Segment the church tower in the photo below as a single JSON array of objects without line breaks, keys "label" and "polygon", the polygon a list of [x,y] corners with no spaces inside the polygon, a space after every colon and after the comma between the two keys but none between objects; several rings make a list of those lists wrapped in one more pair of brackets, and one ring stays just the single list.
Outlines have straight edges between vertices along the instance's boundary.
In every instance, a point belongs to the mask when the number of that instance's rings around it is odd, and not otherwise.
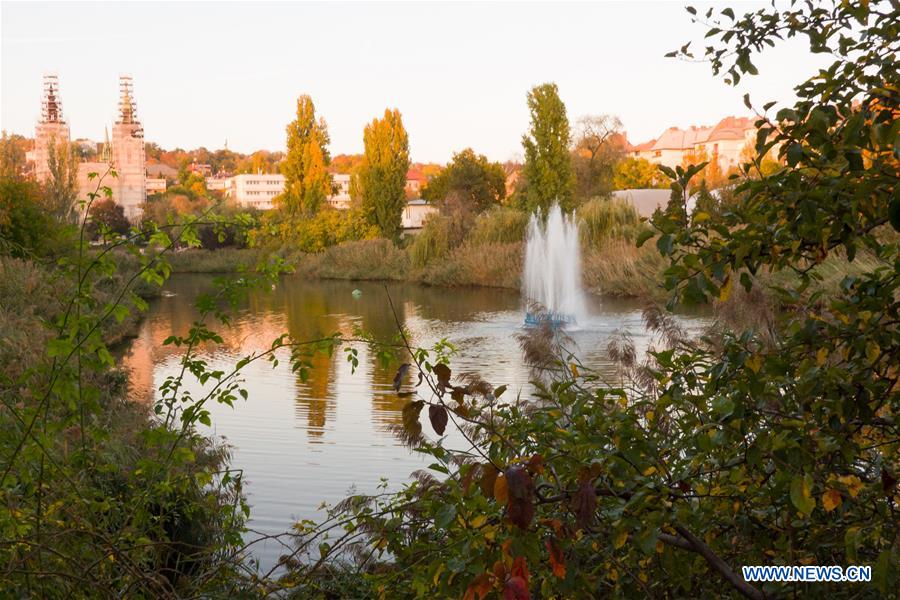
[{"label": "church tower", "polygon": [[69,126],[63,116],[61,100],[59,94],[59,84],[57,75],[44,75],[41,115],[35,129],[34,165],[36,181],[44,182],[51,176],[48,165],[49,151],[53,145],[68,144],[70,140],[70,133]]},{"label": "church tower", "polygon": [[118,177],[110,182],[116,203],[122,206],[126,217],[133,222],[139,221],[141,214],[141,206],[146,198],[145,169],[145,150],[143,129],[137,117],[136,106],[133,95],[133,84],[131,76],[120,76],[120,94],[118,119],[113,126],[112,143],[112,161]]}]

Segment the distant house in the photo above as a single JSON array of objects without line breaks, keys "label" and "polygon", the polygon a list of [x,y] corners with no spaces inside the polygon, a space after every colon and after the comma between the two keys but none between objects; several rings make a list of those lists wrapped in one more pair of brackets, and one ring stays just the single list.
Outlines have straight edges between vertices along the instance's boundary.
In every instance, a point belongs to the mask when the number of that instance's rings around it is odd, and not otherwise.
[{"label": "distant house", "polygon": [[328,204],[334,208],[340,210],[344,210],[349,208],[351,203],[350,190],[350,182],[351,176],[348,174],[335,173],[332,178],[337,189],[336,193],[329,196],[327,200]]},{"label": "distant house", "polygon": [[167,188],[167,182],[165,178],[148,178],[145,179],[146,192],[148,196],[165,192]]},{"label": "distant house", "polygon": [[176,180],[178,176],[178,170],[162,163],[156,163],[154,164],[146,164],[145,167],[146,173],[148,177],[162,178],[168,180]]},{"label": "distant house", "polygon": [[207,190],[212,191],[219,191],[224,192],[226,188],[226,183],[227,179],[223,177],[206,177],[205,181]]},{"label": "distant house", "polygon": [[406,175],[406,192],[411,195],[418,197],[427,182],[427,179],[422,171],[416,168],[410,168]]},{"label": "distant house", "polygon": [[191,173],[196,173],[204,177],[210,177],[212,174],[212,169],[211,165],[202,163],[196,163],[192,162],[188,169]]},{"label": "distant house", "polygon": [[408,201],[403,211],[401,218],[401,224],[403,229],[407,231],[413,231],[421,229],[428,216],[438,211],[438,209],[423,199],[418,198]]},{"label": "distant house", "polygon": [[753,119],[747,118],[728,116],[712,127],[701,127],[693,126],[687,129],[672,127],[668,128],[657,138],[630,148],[629,153],[636,158],[643,158],[655,164],[660,164],[673,168],[681,164],[687,154],[705,152],[709,160],[717,160],[723,172],[739,164],[741,154],[746,146],[753,143],[756,131]]},{"label": "distant house", "polygon": [[285,177],[280,174],[239,174],[225,180],[225,195],[244,207],[265,210],[273,208],[273,200],[285,190]]}]

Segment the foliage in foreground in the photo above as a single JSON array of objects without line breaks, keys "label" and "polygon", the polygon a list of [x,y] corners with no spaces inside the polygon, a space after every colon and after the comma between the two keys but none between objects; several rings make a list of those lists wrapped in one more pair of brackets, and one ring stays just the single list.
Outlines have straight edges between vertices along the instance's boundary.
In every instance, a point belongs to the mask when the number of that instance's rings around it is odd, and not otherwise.
[{"label": "foliage in foreground", "polygon": [[[897,590],[900,413],[900,279],[896,62],[899,16],[894,3],[841,3],[763,9],[742,18],[725,8],[711,25],[708,58],[734,82],[755,71],[751,54],[786,37],[805,35],[814,51],[833,53],[835,64],[798,87],[799,103],[772,116],[759,114],[755,159],[746,165],[738,191],[746,200],[716,217],[698,210],[688,222],[686,192],[703,164],[665,171],[673,180],[676,199],[653,219],[659,253],[669,262],[664,278],[673,304],[728,299],[740,286],[746,294],[759,289],[764,271],[792,273],[788,285],[770,290],[786,308],[765,331],[717,326],[699,339],[690,339],[666,313],[648,309],[644,320],[657,336],[644,361],[627,338],[609,346],[620,367],[620,377],[607,382],[556,347],[561,341],[548,331],[523,340],[527,360],[536,368],[537,398],[526,401],[471,374],[454,373],[446,363],[410,347],[394,384],[399,394],[411,397],[404,410],[404,438],[432,462],[399,492],[353,497],[334,507],[324,525],[298,524],[297,551],[284,562],[292,569],[282,582],[306,598],[322,592],[321,576],[356,572],[368,595],[385,598],[435,597],[494,598],[797,596],[886,597]],[[871,565],[873,582],[856,584],[746,583],[740,573],[741,565]],[[857,273],[846,275],[832,298],[814,291],[819,264],[834,256],[852,261],[865,250],[868,258]],[[765,174],[760,163],[773,147],[787,166]],[[420,418],[427,418],[438,440],[425,438]]]}]

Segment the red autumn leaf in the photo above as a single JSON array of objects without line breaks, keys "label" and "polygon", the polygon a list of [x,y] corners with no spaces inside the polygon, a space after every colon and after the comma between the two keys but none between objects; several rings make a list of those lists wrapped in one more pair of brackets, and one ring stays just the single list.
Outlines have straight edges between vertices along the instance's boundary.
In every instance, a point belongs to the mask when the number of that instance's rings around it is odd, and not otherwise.
[{"label": "red autumn leaf", "polygon": [[594,513],[596,509],[596,493],[590,479],[583,477],[579,483],[579,487],[571,502],[571,507],[576,517],[576,522],[579,528],[584,529],[589,527],[593,519]]},{"label": "red autumn leaf", "polygon": [[549,553],[549,557],[552,570],[555,576],[561,579],[564,579],[566,575],[566,568],[563,555],[561,550],[553,540],[547,539],[545,543]]},{"label": "red autumn leaf", "polygon": [[434,431],[439,435],[443,435],[448,421],[448,414],[446,408],[440,405],[431,405],[429,408],[429,418]]},{"label": "red autumn leaf", "polygon": [[530,600],[530,593],[528,587],[528,583],[530,576],[525,558],[520,556],[515,559],[510,570],[510,574],[505,583],[503,596],[504,600]]},{"label": "red autumn leaf", "polygon": [[503,600],[530,600],[530,593],[526,583],[521,577],[510,577],[505,583],[503,595]]},{"label": "red autumn leaf", "polygon": [[464,600],[475,600],[476,597],[481,600],[490,593],[493,586],[493,579],[491,575],[487,573],[482,573],[474,578],[467,588],[466,592],[464,596]]},{"label": "red autumn leaf", "polygon": [[531,476],[526,469],[520,466],[511,466],[504,472],[507,486],[507,511],[511,521],[521,529],[528,529],[534,515],[534,505],[533,501],[534,487]]}]

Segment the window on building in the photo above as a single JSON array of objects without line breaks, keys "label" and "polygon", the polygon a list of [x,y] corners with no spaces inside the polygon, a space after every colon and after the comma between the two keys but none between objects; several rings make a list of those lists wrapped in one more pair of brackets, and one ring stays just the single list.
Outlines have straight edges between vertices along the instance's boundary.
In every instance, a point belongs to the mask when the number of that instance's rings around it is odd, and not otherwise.
[{"label": "window on building", "polygon": [[654,153],[654,157],[661,157],[661,151],[655,151]]}]

